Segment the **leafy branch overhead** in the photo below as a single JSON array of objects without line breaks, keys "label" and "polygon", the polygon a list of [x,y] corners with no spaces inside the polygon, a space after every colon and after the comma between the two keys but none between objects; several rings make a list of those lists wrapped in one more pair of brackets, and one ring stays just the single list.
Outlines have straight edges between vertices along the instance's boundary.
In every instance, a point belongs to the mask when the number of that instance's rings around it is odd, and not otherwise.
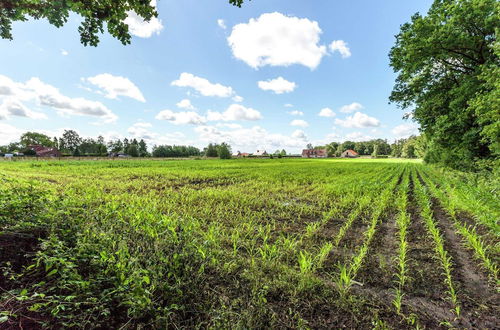
[{"label": "leafy branch overhead", "polygon": [[[12,23],[18,21],[27,21],[30,17],[36,19],[47,19],[49,23],[57,27],[63,26],[68,20],[71,11],[83,17],[83,21],[78,29],[80,36],[81,43],[86,46],[97,46],[99,42],[99,34],[104,33],[105,27],[109,34],[116,38],[124,45],[130,44],[131,38],[128,25],[124,21],[131,10],[147,22],[158,15],[156,8],[149,0],[103,0],[99,1],[85,0],[54,0],[50,1],[40,0],[2,0],[0,3],[0,38],[13,40],[12,29]],[[229,0],[229,3],[240,8],[244,0]]]}]

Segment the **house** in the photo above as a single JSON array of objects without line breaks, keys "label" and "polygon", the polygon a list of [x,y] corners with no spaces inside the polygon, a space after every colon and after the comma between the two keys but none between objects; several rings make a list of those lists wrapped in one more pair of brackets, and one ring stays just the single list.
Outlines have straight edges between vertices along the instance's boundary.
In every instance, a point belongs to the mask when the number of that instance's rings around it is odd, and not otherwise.
[{"label": "house", "polygon": [[249,155],[251,154],[247,153],[238,151],[231,156],[236,157],[246,157],[251,156]]},{"label": "house", "polygon": [[258,150],[252,155],[255,156],[259,157],[262,156],[268,156],[268,153],[264,150]]},{"label": "house", "polygon": [[341,157],[346,158],[355,158],[359,156],[357,152],[353,150],[349,149],[345,151],[341,154]]},{"label": "house", "polygon": [[60,157],[61,155],[60,151],[56,148],[52,147],[47,147],[40,145],[31,145],[27,147],[36,152],[36,156],[41,157]]},{"label": "house", "polygon": [[328,156],[327,149],[325,148],[320,148],[316,149],[304,149],[302,152],[302,158],[327,158]]}]

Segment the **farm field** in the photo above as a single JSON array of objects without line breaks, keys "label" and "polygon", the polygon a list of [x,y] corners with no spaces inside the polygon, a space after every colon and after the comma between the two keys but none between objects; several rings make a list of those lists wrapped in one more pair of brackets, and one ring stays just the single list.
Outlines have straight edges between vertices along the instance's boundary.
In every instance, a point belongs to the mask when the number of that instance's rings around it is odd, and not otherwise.
[{"label": "farm field", "polygon": [[500,328],[500,299],[498,275],[500,219],[499,182],[479,180],[471,176],[428,166],[416,161],[357,159],[242,159],[163,161],[153,160],[0,162],[0,328],[76,327],[81,328],[328,328]]}]

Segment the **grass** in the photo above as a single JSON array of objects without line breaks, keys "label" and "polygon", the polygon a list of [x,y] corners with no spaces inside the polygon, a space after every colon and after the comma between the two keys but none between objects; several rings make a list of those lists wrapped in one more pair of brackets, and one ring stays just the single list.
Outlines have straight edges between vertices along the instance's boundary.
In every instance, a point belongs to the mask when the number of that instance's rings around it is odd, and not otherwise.
[{"label": "grass", "polygon": [[[409,319],[424,326],[456,321],[445,316],[432,318],[429,313],[412,305],[408,283],[416,266],[409,255],[411,221],[408,196],[415,195],[435,248],[436,258],[440,261],[449,296],[458,315],[459,305],[451,258],[444,247],[446,239],[441,235],[431,208],[429,195],[451,194],[447,184],[454,186],[452,196],[463,196],[472,187],[455,185],[453,173],[438,182],[440,171],[415,161],[364,159],[348,160],[250,159],[225,161],[208,160],[159,161],[151,160],[0,162],[0,246],[19,247],[23,253],[0,258],[1,316],[5,324],[17,324],[29,317],[52,327],[159,328],[213,327],[218,328],[306,327],[319,328],[337,325],[352,327],[372,327],[374,323],[406,328]],[[370,259],[382,232],[379,225],[389,219],[395,220],[396,232],[382,239],[393,241],[397,249],[388,258],[390,264],[386,276],[395,278],[393,288],[363,286],[359,278],[370,272]],[[464,238],[487,269],[497,269],[494,252],[485,246],[481,235],[466,228]],[[488,214],[476,214],[472,208],[462,210],[481,223],[490,223],[497,211],[492,203],[478,211],[491,210]],[[389,303],[381,296],[373,296],[362,290],[387,292]],[[416,179],[415,172],[423,173],[425,186]],[[466,198],[472,206],[478,195],[473,193]],[[31,242],[25,252],[24,241]],[[10,240],[15,235],[23,239]]]}]

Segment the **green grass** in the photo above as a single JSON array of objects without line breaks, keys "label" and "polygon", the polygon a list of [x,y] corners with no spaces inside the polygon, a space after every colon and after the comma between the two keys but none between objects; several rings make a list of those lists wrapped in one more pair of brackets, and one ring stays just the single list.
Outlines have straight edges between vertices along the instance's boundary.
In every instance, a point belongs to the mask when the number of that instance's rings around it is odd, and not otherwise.
[{"label": "green grass", "polygon": [[[409,190],[410,172],[421,171],[430,183],[437,183],[440,172],[419,162],[390,159],[327,159],[323,160],[295,159],[250,159],[246,160],[168,160],[37,161],[0,162],[0,240],[11,235],[40,233],[40,240],[32,258],[24,260],[23,269],[16,269],[11,260],[0,259],[1,274],[12,284],[0,294],[9,304],[0,304],[0,316],[9,315],[6,322],[17,320],[30,310],[50,326],[119,328],[123,327],[183,328],[204,327],[228,328],[297,327],[324,327],[341,323],[355,327],[365,327],[380,321],[396,325],[409,317],[402,312],[406,287],[411,271],[407,233],[410,222],[407,194],[415,193],[439,255],[450,291],[454,289],[449,257],[442,248],[444,239],[432,225],[434,220],[428,206],[426,187],[417,184],[414,192]],[[397,277],[393,302],[376,301],[352,288],[359,285],[358,279],[372,253],[381,222],[391,218],[398,230],[390,238],[398,248],[389,258],[394,271],[387,275]],[[494,205],[489,205],[476,214],[472,208],[464,210],[481,223],[494,223],[483,210],[490,210],[490,217],[498,213]],[[470,186],[454,186],[453,196],[464,196]],[[497,270],[495,258],[490,256],[487,267]],[[472,206],[477,195],[471,194],[466,198]],[[477,235],[465,241],[471,244],[482,238]],[[12,300],[22,305],[24,309],[11,307]],[[450,185],[456,184],[450,173]],[[434,184],[430,190],[440,190]]]}]

